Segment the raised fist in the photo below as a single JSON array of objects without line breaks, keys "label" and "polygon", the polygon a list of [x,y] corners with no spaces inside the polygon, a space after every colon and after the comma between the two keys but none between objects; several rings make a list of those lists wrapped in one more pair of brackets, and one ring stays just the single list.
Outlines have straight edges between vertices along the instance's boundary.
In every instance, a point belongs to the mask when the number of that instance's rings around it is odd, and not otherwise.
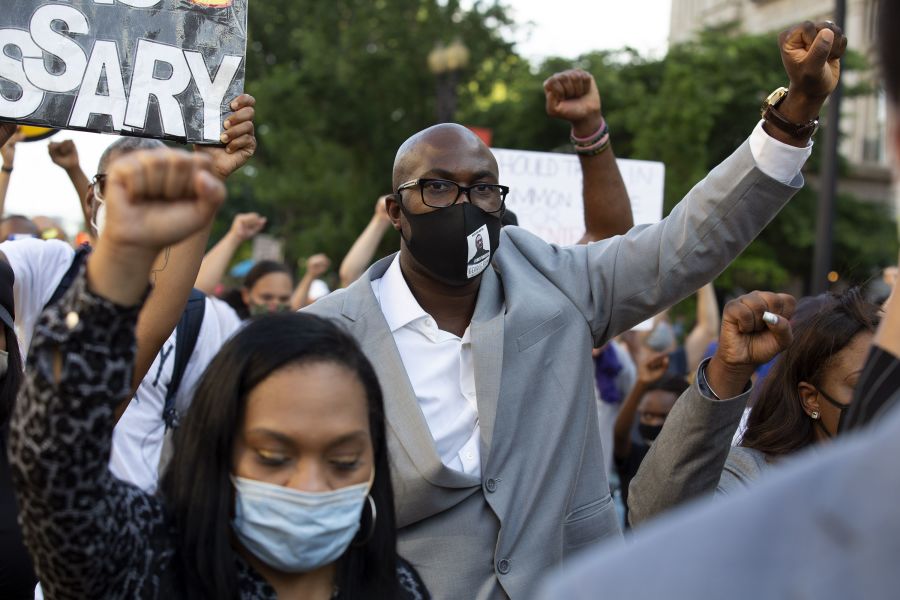
[{"label": "raised fist", "polygon": [[376,202],[374,212],[374,216],[380,219],[386,223],[390,223],[390,219],[386,207],[386,201],[389,195],[381,195]]},{"label": "raised fist", "polygon": [[716,351],[715,358],[735,370],[742,370],[750,374],[759,366],[768,362],[792,343],[792,333],[789,320],[793,314],[796,302],[791,295],[756,291],[740,297],[726,304],[723,314],[718,347]]},{"label": "raised fist", "polygon": [[17,129],[17,125],[13,123],[0,122],[0,147],[4,146],[11,137],[16,133]]},{"label": "raised fist", "polygon": [[51,160],[57,165],[66,170],[73,169],[80,166],[79,159],[76,147],[72,140],[67,140],[60,142],[51,142],[48,146],[48,150]]},{"label": "raised fist", "polygon": [[105,197],[106,223],[102,238],[103,245],[142,251],[155,255],[165,247],[178,243],[210,223],[225,197],[225,186],[213,173],[211,159],[205,155],[173,150],[167,148],[148,151],[135,151],[113,161],[108,170]]},{"label": "raised fist", "polygon": [[546,100],[546,111],[548,116],[569,121],[573,126],[576,135],[589,135],[598,129],[602,120],[601,111],[601,99],[593,76],[582,70],[570,70],[555,74],[544,82],[544,88]]},{"label": "raised fist", "polygon": [[255,98],[248,94],[242,94],[232,101],[230,105],[233,112],[224,121],[224,132],[220,141],[226,146],[222,147],[199,145],[194,146],[195,152],[208,155],[212,159],[214,171],[221,179],[225,179],[248,162],[255,152],[257,147],[254,124],[253,120],[255,116]]},{"label": "raised fist", "polygon": [[647,346],[642,346],[637,357],[637,379],[641,382],[648,385],[654,383],[663,377],[667,371],[669,363],[669,357],[667,353],[663,352],[656,352]]},{"label": "raised fist", "polygon": [[234,217],[232,225],[230,229],[230,233],[242,242],[246,241],[256,236],[265,226],[267,222],[267,218],[260,215],[255,213],[244,213],[238,214]]},{"label": "raised fist", "polygon": [[2,157],[2,163],[4,167],[12,168],[14,163],[16,144],[25,138],[23,133],[17,131],[14,127],[14,132],[5,143],[0,144],[0,157]]},{"label": "raised fist", "polygon": [[330,267],[331,261],[325,254],[316,254],[306,260],[306,272],[313,277],[317,278],[326,273]]},{"label": "raised fist", "polygon": [[840,60],[847,48],[847,39],[840,28],[830,22],[814,23],[807,21],[782,33],[779,38],[782,60],[791,83],[790,88],[791,92],[813,99],[822,101],[836,88],[840,74]]}]

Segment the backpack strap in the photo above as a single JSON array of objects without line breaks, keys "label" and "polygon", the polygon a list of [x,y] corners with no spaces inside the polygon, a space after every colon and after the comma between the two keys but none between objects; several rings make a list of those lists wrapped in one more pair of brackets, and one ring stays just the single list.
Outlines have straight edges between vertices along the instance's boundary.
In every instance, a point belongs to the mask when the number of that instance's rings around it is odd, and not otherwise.
[{"label": "backpack strap", "polygon": [[82,244],[76,251],[71,263],[51,297],[45,306],[46,308],[58,302],[74,282],[76,277],[78,276],[92,249],[89,244]]},{"label": "backpack strap", "polygon": [[195,348],[200,331],[205,311],[205,294],[199,290],[193,289],[189,297],[187,304],[176,329],[175,353],[172,377],[168,387],[164,406],[163,417],[167,430],[177,428],[180,419],[174,402],[188,363]]}]

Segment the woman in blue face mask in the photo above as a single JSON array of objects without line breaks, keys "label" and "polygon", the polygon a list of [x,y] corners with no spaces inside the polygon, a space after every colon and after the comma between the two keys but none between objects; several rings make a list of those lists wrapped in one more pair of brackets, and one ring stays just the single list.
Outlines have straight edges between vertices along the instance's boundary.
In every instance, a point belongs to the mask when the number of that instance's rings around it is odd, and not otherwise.
[{"label": "woman in blue face mask", "polygon": [[[114,478],[108,468],[116,404],[129,395],[135,351],[134,331],[153,259],[162,249],[207,224],[224,191],[202,159],[166,150],[148,153],[138,152],[116,163],[111,171],[107,228],[87,266],[60,301],[46,309],[35,330],[23,394],[13,414],[9,447],[24,534],[46,597],[96,598],[335,599],[430,598],[415,570],[398,556],[381,392],[373,368],[352,338],[324,319],[297,313],[266,316],[250,323],[222,348],[198,385],[191,408],[174,436],[174,455],[155,496]],[[168,181],[164,190],[152,182]]]}]

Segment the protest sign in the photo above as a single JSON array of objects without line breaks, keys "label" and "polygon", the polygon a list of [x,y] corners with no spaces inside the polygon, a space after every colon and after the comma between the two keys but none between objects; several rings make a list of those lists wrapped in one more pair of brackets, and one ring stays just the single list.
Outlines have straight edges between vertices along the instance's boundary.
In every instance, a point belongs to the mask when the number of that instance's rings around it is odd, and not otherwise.
[{"label": "protest sign", "polygon": [[3,0],[0,15],[0,120],[49,127],[134,135],[203,143],[218,143],[229,102],[243,91],[246,42],[247,0]]},{"label": "protest sign", "polygon": [[[500,183],[511,188],[505,205],[517,214],[520,226],[531,231],[545,240],[560,245],[575,244],[585,234],[581,169],[578,157],[573,154],[553,153],[500,149],[491,149],[499,162]],[[624,159],[617,159],[631,201],[635,225],[658,222],[662,217],[665,168],[664,163]]]}]

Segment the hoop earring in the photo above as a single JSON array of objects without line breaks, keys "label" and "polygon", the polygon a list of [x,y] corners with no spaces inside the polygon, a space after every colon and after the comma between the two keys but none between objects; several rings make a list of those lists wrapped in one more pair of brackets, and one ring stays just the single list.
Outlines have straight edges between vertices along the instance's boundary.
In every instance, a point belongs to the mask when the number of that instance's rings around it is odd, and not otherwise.
[{"label": "hoop earring", "polygon": [[354,541],[352,545],[358,547],[366,545],[373,538],[375,531],[377,514],[376,505],[370,493],[367,498],[371,514],[371,522],[368,533],[364,539],[360,541]]}]

